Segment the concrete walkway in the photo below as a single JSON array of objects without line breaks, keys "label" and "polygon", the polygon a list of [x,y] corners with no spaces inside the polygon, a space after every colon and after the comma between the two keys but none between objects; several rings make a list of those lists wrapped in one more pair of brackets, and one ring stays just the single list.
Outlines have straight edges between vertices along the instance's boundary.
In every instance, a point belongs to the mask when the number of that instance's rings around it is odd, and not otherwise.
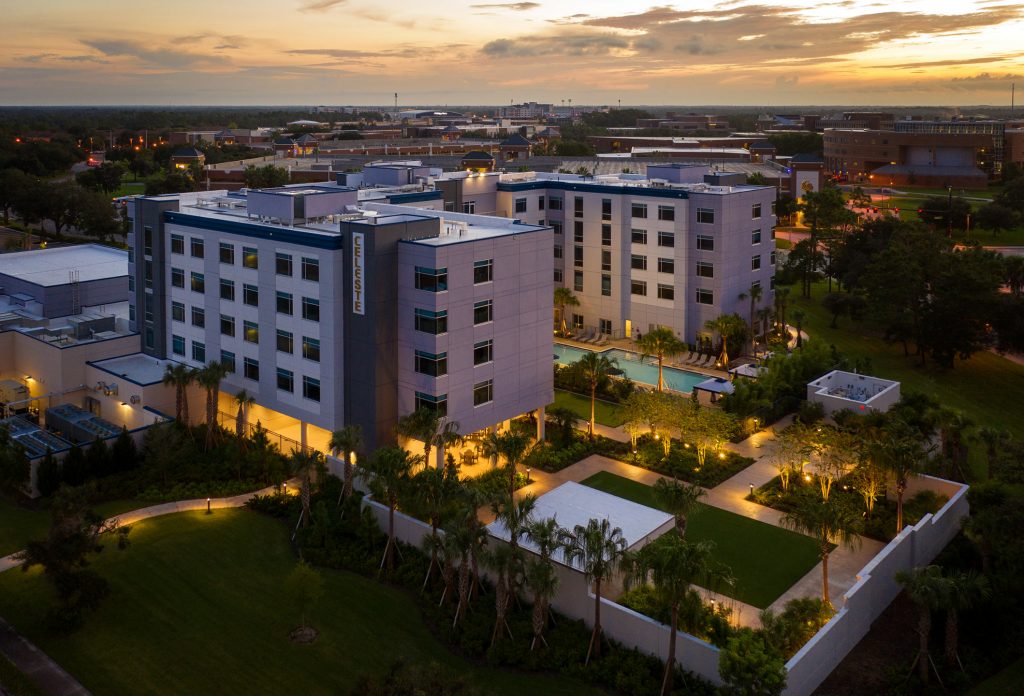
[{"label": "concrete walkway", "polygon": [[0,617],[0,652],[16,666],[40,691],[48,696],[88,696],[90,692],[62,668],[34,645],[14,631],[10,625]]}]

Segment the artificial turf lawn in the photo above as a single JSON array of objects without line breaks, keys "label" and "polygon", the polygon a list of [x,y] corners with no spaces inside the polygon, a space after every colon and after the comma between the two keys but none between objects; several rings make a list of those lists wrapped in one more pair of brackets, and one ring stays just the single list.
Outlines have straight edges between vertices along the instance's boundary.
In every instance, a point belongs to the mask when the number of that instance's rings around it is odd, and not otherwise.
[{"label": "artificial turf lawn", "polygon": [[[0,495],[0,557],[23,549],[27,541],[45,538],[51,522],[51,512],[43,506],[27,507],[20,505],[6,495]],[[105,517],[114,516],[130,510],[145,507],[150,504],[134,500],[116,500],[92,506],[95,512]]]},{"label": "artificial turf lawn", "polygon": [[[688,517],[686,539],[696,541],[708,540],[714,543],[713,557],[730,568],[736,582],[734,586],[720,589],[720,593],[758,608],[766,608],[819,563],[817,543],[811,538],[704,504],[697,513]],[[599,472],[580,483],[649,507],[662,509],[656,500],[651,486],[607,472]]]},{"label": "artificial turf lawn", "polygon": [[348,694],[358,674],[381,675],[398,656],[413,662],[436,662],[470,679],[487,694],[579,694],[588,688],[568,678],[482,668],[452,653],[429,634],[412,599],[402,592],[349,572],[322,570],[324,594],[310,614],[310,623],[321,632],[313,645],[292,644],[287,635],[301,622],[299,612],[285,593],[282,584],[297,562],[287,540],[290,532],[282,522],[245,510],[217,510],[211,515],[188,512],[159,517],[133,525],[130,549],[119,552],[112,543],[90,565],[110,581],[111,593],[96,611],[87,613],[84,628],[67,637],[54,637],[43,628],[43,618],[53,596],[39,569],[0,573],[0,614],[98,696],[104,694]]},{"label": "artificial turf lawn", "polygon": [[787,318],[792,325],[794,310],[801,309],[806,313],[801,327],[812,338],[835,346],[852,364],[859,358],[871,358],[870,373],[878,377],[901,381],[901,392],[916,391],[934,396],[942,405],[961,411],[977,425],[1007,429],[1018,439],[1024,438],[1024,410],[1020,401],[1024,392],[1024,366],[987,351],[980,351],[967,360],[956,360],[954,368],[949,370],[939,368],[930,363],[923,369],[914,355],[904,357],[902,344],[886,344],[869,320],[854,322],[845,318],[839,320],[837,329],[830,328],[831,316],[820,303],[827,290],[827,282],[818,282],[813,286],[811,300],[800,298],[798,285],[792,288]]},{"label": "artificial turf lawn", "polygon": [[[589,422],[591,403],[589,398],[584,396],[562,390],[556,390],[554,406],[568,408],[575,412],[582,421]],[[597,399],[595,407],[595,419],[597,423],[613,427],[620,427],[625,420],[621,406]]]}]

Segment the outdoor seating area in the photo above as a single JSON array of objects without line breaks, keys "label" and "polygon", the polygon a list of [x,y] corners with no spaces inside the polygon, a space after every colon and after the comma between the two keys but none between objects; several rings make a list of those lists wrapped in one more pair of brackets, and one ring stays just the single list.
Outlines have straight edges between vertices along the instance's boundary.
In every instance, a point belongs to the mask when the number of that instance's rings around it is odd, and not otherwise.
[{"label": "outdoor seating area", "polygon": [[589,344],[602,347],[607,346],[612,339],[610,335],[595,331],[594,329],[581,329],[568,336],[569,339],[577,342]]},{"label": "outdoor seating area", "polygon": [[900,383],[871,376],[835,370],[807,384],[807,400],[814,402],[821,403],[828,415],[846,409],[862,412],[868,410],[885,412],[900,399]]}]

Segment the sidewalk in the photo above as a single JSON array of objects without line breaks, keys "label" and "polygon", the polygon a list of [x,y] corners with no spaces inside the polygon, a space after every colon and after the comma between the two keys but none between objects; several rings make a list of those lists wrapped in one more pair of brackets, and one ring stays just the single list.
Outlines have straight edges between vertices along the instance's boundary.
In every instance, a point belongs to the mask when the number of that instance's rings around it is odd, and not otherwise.
[{"label": "sidewalk", "polygon": [[[0,652],[43,693],[49,696],[89,696],[90,692],[55,662],[26,639],[19,635],[7,622],[0,618]],[[2,688],[0,692],[5,693]]]}]

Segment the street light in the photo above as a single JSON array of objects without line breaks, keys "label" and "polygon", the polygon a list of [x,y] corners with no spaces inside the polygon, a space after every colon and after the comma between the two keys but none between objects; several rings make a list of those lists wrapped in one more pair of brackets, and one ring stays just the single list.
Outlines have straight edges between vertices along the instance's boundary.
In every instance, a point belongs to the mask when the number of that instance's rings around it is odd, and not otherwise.
[{"label": "street light", "polygon": [[207,507],[206,514],[208,515],[212,514],[211,505],[211,499],[209,496],[207,499]]}]

